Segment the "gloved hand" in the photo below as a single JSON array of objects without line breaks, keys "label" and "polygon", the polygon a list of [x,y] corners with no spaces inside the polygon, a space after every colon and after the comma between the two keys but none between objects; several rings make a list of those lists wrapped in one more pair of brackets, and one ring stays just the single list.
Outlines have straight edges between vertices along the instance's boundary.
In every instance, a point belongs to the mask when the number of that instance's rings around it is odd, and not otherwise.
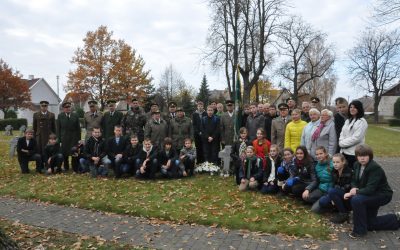
[{"label": "gloved hand", "polygon": [[297,183],[299,179],[298,177],[291,177],[293,178],[288,178],[286,182],[286,185],[289,187],[291,187]]},{"label": "gloved hand", "polygon": [[278,171],[276,171],[280,174],[285,174],[286,172],[285,168],[281,166],[282,167],[278,167]]}]

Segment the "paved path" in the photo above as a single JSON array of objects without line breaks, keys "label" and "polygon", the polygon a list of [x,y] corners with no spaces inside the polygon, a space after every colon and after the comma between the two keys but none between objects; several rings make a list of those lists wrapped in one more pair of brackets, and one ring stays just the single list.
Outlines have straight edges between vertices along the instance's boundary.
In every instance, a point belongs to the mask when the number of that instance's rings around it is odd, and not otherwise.
[{"label": "paved path", "polygon": [[[290,239],[284,236],[274,235],[265,235],[236,230],[229,230],[196,225],[182,225],[167,223],[161,221],[92,211],[71,207],[40,203],[5,197],[0,197],[0,216],[10,220],[19,221],[20,223],[85,235],[100,236],[107,240],[115,240],[133,245],[161,249],[318,249],[375,249],[400,249],[400,232],[370,232],[367,238],[362,240],[350,240],[347,235],[350,225],[335,228],[338,232],[338,240],[332,241],[318,241],[311,239]],[[395,210],[400,210],[400,158],[387,158],[378,160],[384,166],[390,182],[395,192],[392,203],[382,209],[381,213],[391,212]]]}]

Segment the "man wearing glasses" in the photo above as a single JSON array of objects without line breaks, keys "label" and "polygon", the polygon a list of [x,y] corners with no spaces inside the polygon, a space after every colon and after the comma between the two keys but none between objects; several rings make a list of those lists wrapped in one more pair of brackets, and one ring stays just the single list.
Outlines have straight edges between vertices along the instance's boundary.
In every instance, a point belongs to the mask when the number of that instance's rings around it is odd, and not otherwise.
[{"label": "man wearing glasses", "polygon": [[40,106],[40,110],[39,111],[34,113],[33,116],[33,128],[36,141],[37,145],[37,151],[40,155],[44,156],[44,149],[46,145],[48,142],[48,138],[51,133],[56,133],[56,131],[55,114],[49,111],[48,110],[49,101],[43,100],[39,102]]},{"label": "man wearing glasses", "polygon": [[289,107],[286,103],[282,103],[278,105],[278,108],[280,112],[280,116],[272,120],[271,129],[271,142],[272,144],[276,144],[278,145],[281,152],[282,152],[284,147],[285,131],[287,123],[290,121],[289,111]]}]

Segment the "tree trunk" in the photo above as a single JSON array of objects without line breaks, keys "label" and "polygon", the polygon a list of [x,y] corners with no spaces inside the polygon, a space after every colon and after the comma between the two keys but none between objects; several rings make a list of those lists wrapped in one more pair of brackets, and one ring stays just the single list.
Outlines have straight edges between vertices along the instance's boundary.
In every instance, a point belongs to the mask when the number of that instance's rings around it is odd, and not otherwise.
[{"label": "tree trunk", "polygon": [[374,123],[377,124],[379,123],[379,113],[378,108],[380,100],[379,96],[377,95],[379,94],[375,94],[374,97]]},{"label": "tree trunk", "polygon": [[14,250],[19,249],[18,245],[11,239],[0,229],[0,249],[9,250]]}]

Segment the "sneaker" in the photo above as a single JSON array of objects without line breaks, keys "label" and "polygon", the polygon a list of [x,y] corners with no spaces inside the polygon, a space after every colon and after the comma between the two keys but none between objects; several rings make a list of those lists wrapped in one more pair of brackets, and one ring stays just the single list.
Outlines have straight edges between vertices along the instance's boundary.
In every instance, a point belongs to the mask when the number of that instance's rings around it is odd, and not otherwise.
[{"label": "sneaker", "polygon": [[341,224],[349,220],[349,214],[347,213],[339,213],[334,216],[334,217],[330,219],[331,222],[337,224]]},{"label": "sneaker", "polygon": [[367,234],[359,234],[354,232],[350,232],[352,233],[349,233],[349,237],[353,239],[358,239],[363,237]]}]

